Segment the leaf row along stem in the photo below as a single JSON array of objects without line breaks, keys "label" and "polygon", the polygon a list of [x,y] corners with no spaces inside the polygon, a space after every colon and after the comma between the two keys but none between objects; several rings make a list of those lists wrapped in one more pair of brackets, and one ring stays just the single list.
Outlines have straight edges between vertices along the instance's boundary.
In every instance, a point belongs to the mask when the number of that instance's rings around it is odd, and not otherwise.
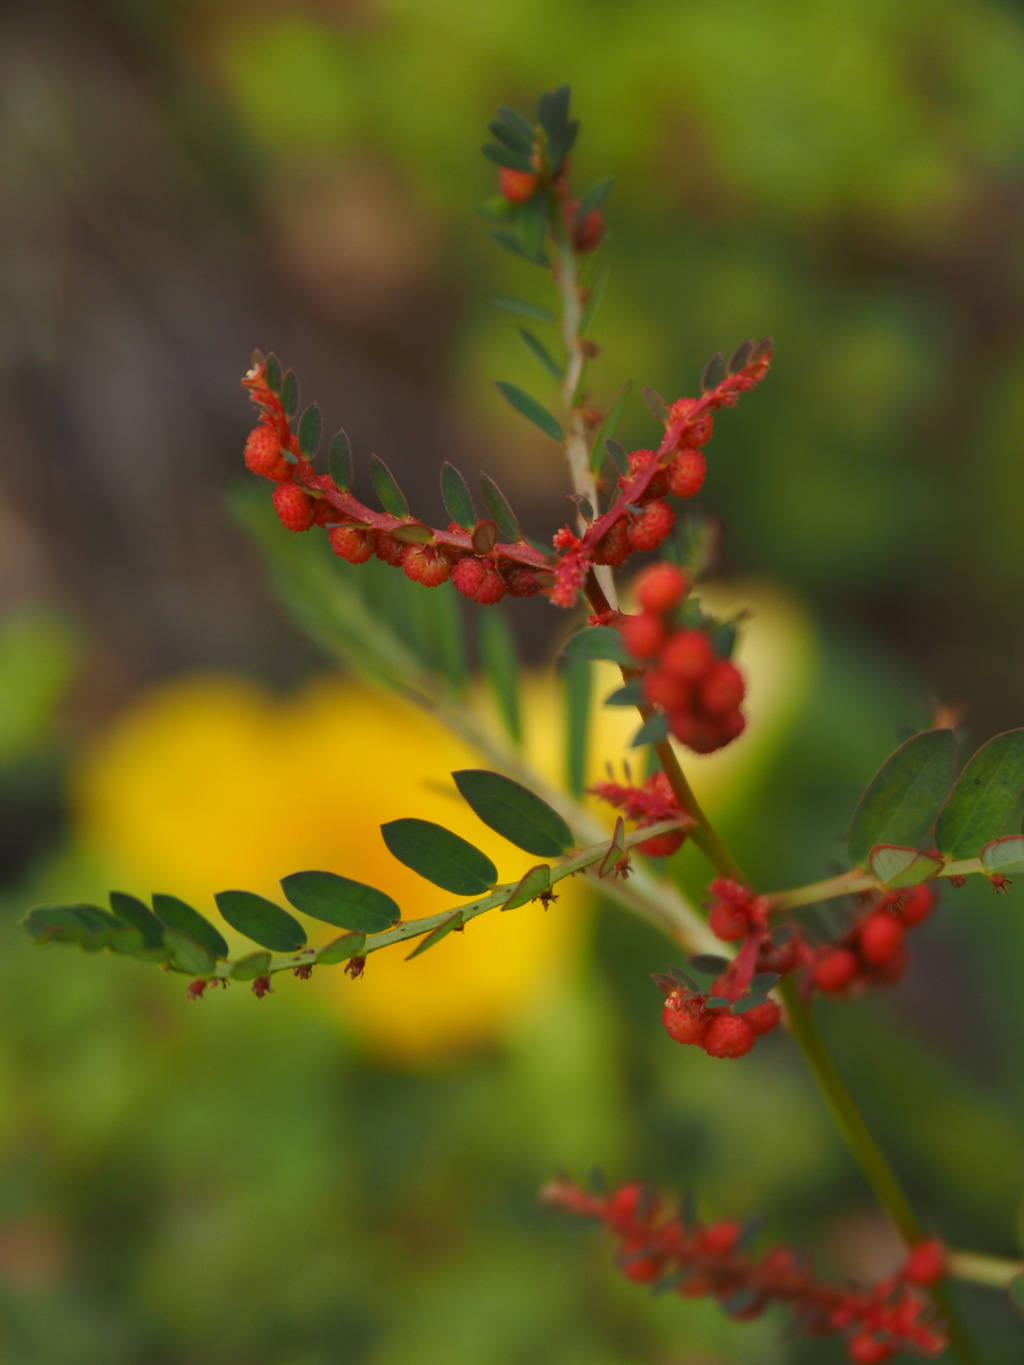
[{"label": "leaf row along stem", "polygon": [[[455,906],[427,917],[400,922],[389,929],[375,934],[348,936],[365,938],[353,956],[364,957],[390,945],[426,935],[446,924],[454,916],[461,916],[461,926],[477,916],[491,910],[503,908],[521,885],[519,880],[498,885],[486,895],[465,904]],[[548,867],[547,886],[553,886],[566,878],[603,862],[614,845],[606,839]],[[261,975],[268,975],[317,964],[319,954],[334,946],[335,941],[329,944],[284,955],[273,955]],[[622,847],[626,853],[635,845],[657,834],[668,833],[679,829],[681,821],[669,820],[647,829],[635,831],[624,837]],[[208,975],[210,979],[230,979],[236,963],[232,961],[220,961]]]},{"label": "leaf row along stem", "polygon": [[[835,899],[862,892],[876,890],[885,886],[874,876],[857,867],[827,879],[768,894],[769,911],[776,914],[828,900]],[[989,875],[979,858],[948,861],[932,880],[948,879],[976,874]]]}]

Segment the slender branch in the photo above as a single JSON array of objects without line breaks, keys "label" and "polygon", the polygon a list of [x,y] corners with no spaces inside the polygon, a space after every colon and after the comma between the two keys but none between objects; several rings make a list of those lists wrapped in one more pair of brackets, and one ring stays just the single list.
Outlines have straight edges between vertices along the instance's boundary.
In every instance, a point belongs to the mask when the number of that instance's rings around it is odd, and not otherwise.
[{"label": "slender branch", "polygon": [[949,1276],[993,1288],[1005,1290],[1016,1279],[1024,1274],[1024,1261],[1013,1261],[981,1253],[953,1251],[947,1255],[947,1267]]},{"label": "slender branch", "polygon": [[[824,880],[773,893],[768,896],[770,912],[777,913],[824,901],[878,888],[881,884],[875,876],[857,867],[849,871]],[[936,874],[933,880],[949,879],[955,877],[988,873],[979,858],[951,860]]]}]

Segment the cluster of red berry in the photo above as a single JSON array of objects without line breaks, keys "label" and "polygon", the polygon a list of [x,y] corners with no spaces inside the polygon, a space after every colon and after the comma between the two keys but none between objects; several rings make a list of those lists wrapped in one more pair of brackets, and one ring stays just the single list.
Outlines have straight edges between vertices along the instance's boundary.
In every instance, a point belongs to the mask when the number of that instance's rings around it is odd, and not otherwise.
[{"label": "cluster of red berry", "polygon": [[[610,781],[597,783],[587,790],[612,806],[623,811],[625,817],[641,828],[671,819],[687,818],[687,813],[681,810],[666,774],[660,770],[646,779],[642,787],[620,784]],[[686,830],[680,830],[659,835],[634,846],[635,850],[652,857],[666,857],[676,852],[686,838]]]},{"label": "cluster of red berry", "polygon": [[809,961],[810,982],[821,992],[836,994],[873,984],[888,984],[901,978],[909,964],[909,954],[905,942],[906,930],[921,923],[932,912],[936,898],[931,887],[923,884],[903,891],[891,891],[872,899],[848,933],[838,943],[811,950]]},{"label": "cluster of red berry", "polygon": [[948,1344],[935,1320],[931,1301],[921,1290],[938,1282],[946,1271],[943,1245],[931,1239],[913,1247],[900,1273],[865,1291],[841,1288],[816,1280],[804,1258],[791,1247],[778,1245],[757,1257],[748,1250],[749,1230],[732,1220],[706,1224],[692,1215],[661,1218],[658,1197],[640,1184],[626,1184],[610,1194],[591,1194],[565,1179],[548,1185],[542,1195],[545,1202],[579,1216],[600,1220],[619,1241],[618,1264],[623,1274],[633,1281],[652,1284],[686,1298],[713,1296],[732,1319],[743,1321],[759,1317],[775,1301],[790,1306],[797,1330],[808,1336],[844,1335],[849,1359],[856,1365],[881,1365],[903,1349],[925,1357],[939,1354]]},{"label": "cluster of red berry", "polygon": [[743,676],[731,661],[718,655],[712,637],[704,628],[675,625],[676,612],[690,589],[685,573],[671,565],[663,563],[652,566],[642,577],[637,588],[641,613],[620,618],[618,626],[628,653],[644,667],[643,688],[646,699],[666,712],[671,733],[695,752],[708,754],[735,739],[746,726],[740,707],[746,691]]},{"label": "cluster of red berry", "polygon": [[771,1032],[781,1021],[781,1010],[777,1003],[769,998],[748,996],[738,1002],[742,1012],[737,1012],[735,1004],[722,993],[726,983],[718,977],[707,993],[676,985],[667,996],[662,1011],[662,1021],[669,1035],[677,1042],[701,1047],[708,1055],[717,1058],[738,1058],[751,1050],[759,1036]]}]

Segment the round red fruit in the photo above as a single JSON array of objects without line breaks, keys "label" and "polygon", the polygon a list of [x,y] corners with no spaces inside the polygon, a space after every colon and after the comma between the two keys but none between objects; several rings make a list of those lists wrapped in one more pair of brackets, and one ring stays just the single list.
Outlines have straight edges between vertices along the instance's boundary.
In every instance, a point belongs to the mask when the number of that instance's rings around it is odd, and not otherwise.
[{"label": "round red fruit", "polygon": [[681,1044],[702,1045],[711,1022],[704,1009],[702,1001],[676,995],[667,997],[662,1012],[662,1023],[673,1040]]},{"label": "round red fruit", "polygon": [[859,937],[859,951],[864,960],[873,967],[882,967],[898,954],[903,945],[905,929],[897,918],[886,910],[880,910],[870,914],[861,927]]},{"label": "round red fruit", "polygon": [[848,1352],[850,1360],[856,1365],[881,1365],[892,1357],[895,1348],[872,1335],[862,1332],[850,1340],[848,1344]]},{"label": "round red fruit", "polygon": [[473,596],[475,602],[482,605],[496,604],[506,593],[506,585],[500,573],[493,566],[487,565],[483,576]]},{"label": "round red fruit", "polygon": [[506,582],[509,595],[516,597],[530,597],[536,594],[540,589],[540,584],[534,571],[525,566],[516,566],[509,571],[506,578]]},{"label": "round red fruit", "polygon": [[428,544],[412,544],[406,551],[402,564],[405,574],[411,579],[429,587],[437,586],[446,581],[452,572],[452,562],[444,551]]},{"label": "round red fruit", "polygon": [[485,561],[473,556],[466,556],[457,562],[451,574],[452,581],[458,592],[472,599],[484,580],[489,567]]},{"label": "round red fruit", "polygon": [[715,663],[704,678],[700,690],[700,700],[705,711],[717,716],[723,716],[737,710],[744,697],[745,687],[743,676],[731,662],[722,660]]},{"label": "round red fruit", "polygon": [[635,659],[648,659],[657,654],[663,643],[666,635],[665,627],[658,616],[646,612],[640,615],[623,617],[618,626],[627,650]]},{"label": "round red fruit", "polygon": [[310,529],[314,523],[314,515],[313,500],[293,482],[279,483],[272,496],[272,500],[279,519],[286,528],[294,532],[302,532]]},{"label": "round red fruit", "polygon": [[669,712],[680,712],[689,702],[689,690],[686,684],[682,682],[674,675],[662,667],[644,675],[643,685],[645,697],[653,704],[661,706]]},{"label": "round red fruit", "polygon": [[845,990],[860,973],[860,965],[855,954],[847,948],[836,948],[828,951],[815,965],[812,972],[812,982],[820,990],[826,993],[837,993]]},{"label": "round red fruit", "polygon": [[331,528],[328,532],[328,540],[334,552],[348,562],[358,564],[366,562],[374,553],[374,537],[367,529],[349,525],[339,525]]},{"label": "round red fruit", "polygon": [[946,1272],[946,1253],[943,1244],[935,1238],[918,1244],[910,1250],[902,1272],[902,1278],[909,1283],[921,1286],[929,1286],[938,1282]]},{"label": "round red fruit", "polygon": [[637,593],[640,604],[645,612],[658,615],[671,611],[686,595],[689,587],[687,577],[679,568],[667,563],[659,563],[651,566],[642,574],[637,583]]},{"label": "round red fruit", "polygon": [[499,168],[499,185],[501,194],[511,203],[520,204],[529,201],[537,192],[540,182],[537,174],[504,167]]},{"label": "round red fruit", "polygon": [[652,1191],[645,1191],[645,1187],[637,1182],[619,1187],[609,1198],[606,1208],[606,1219],[611,1228],[618,1232],[626,1232],[637,1218],[638,1214],[643,1211],[643,1222],[651,1221],[657,1214],[658,1202]]},{"label": "round red fruit", "polygon": [[624,1275],[631,1280],[639,1282],[649,1282],[658,1278],[664,1265],[664,1258],[656,1253],[645,1254],[649,1240],[646,1235],[641,1234],[626,1239],[621,1248],[621,1268]]},{"label": "round red fruit", "polygon": [[628,526],[628,540],[633,549],[640,551],[652,550],[662,543],[672,530],[675,518],[671,507],[663,501],[656,499],[647,504],[636,518]]},{"label": "round red fruit", "polygon": [[250,471],[274,481],[279,481],[288,475],[289,465],[283,453],[280,439],[275,429],[271,426],[261,423],[249,435],[246,442],[244,454],[245,462]]},{"label": "round red fruit", "polygon": [[592,556],[593,563],[603,565],[615,566],[625,561],[633,551],[625,519],[620,519],[603,535],[595,547]]},{"label": "round red fruit", "polygon": [[800,952],[797,937],[791,936],[780,943],[770,941],[762,945],[759,951],[756,965],[759,972],[772,972],[781,976],[793,971],[799,960]]},{"label": "round red fruit", "polygon": [[375,536],[374,552],[379,559],[395,567],[402,566],[408,545],[385,532],[378,532]]},{"label": "round red fruit", "polygon": [[638,851],[650,857],[662,858],[670,856],[676,852],[682,844],[685,836],[682,832],[669,832],[652,838],[635,846]]},{"label": "round red fruit", "polygon": [[717,1256],[727,1256],[733,1251],[741,1235],[742,1228],[739,1223],[728,1221],[711,1225],[703,1230],[698,1239],[698,1248],[701,1253]]},{"label": "round red fruit", "polygon": [[750,920],[744,909],[721,902],[712,905],[709,917],[709,926],[716,937],[726,942],[739,941],[745,937],[750,927]]},{"label": "round red fruit", "polygon": [[778,1004],[772,1000],[767,1000],[745,1011],[743,1015],[757,1034],[762,1035],[769,1033],[781,1022],[782,1012]]},{"label": "round red fruit", "polygon": [[669,491],[681,499],[693,497],[702,487],[706,473],[706,459],[700,450],[681,450],[668,470],[668,483]]},{"label": "round red fruit", "polygon": [[[653,462],[657,462],[656,452],[648,449],[640,449],[630,453],[628,457],[629,473],[620,476],[619,485],[624,488],[635,476],[644,470]],[[651,477],[642,496],[647,499],[664,497],[668,490],[667,474],[660,470]]]},{"label": "round red fruit", "polygon": [[664,668],[685,683],[694,683],[701,680],[714,663],[713,647],[707,634],[701,630],[679,630],[670,639],[663,652],[661,663]]},{"label": "round red fruit", "polygon": [[703,1046],[708,1055],[718,1058],[737,1058],[746,1054],[753,1046],[757,1036],[753,1028],[742,1015],[725,1014],[713,1020],[704,1038]]},{"label": "round red fruit", "polygon": [[904,925],[911,926],[921,923],[931,913],[935,903],[934,893],[928,885],[919,885],[904,892],[897,908],[898,915]]}]

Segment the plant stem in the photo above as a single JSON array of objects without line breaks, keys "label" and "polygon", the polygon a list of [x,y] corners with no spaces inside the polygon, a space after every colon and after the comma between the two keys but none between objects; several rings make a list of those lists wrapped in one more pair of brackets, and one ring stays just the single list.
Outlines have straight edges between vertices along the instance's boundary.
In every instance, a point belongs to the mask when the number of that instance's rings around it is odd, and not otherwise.
[{"label": "plant stem", "polygon": [[[777,913],[824,901],[878,888],[881,884],[873,875],[859,868],[855,868],[830,878],[770,894],[768,898],[771,913]],[[939,880],[987,872],[979,858],[948,861],[932,880]]]},{"label": "plant stem", "polygon": [[1014,1279],[1024,1274],[1024,1261],[1012,1261],[980,1253],[952,1251],[948,1254],[947,1261],[948,1274],[952,1277],[998,1289],[1007,1289]]}]

